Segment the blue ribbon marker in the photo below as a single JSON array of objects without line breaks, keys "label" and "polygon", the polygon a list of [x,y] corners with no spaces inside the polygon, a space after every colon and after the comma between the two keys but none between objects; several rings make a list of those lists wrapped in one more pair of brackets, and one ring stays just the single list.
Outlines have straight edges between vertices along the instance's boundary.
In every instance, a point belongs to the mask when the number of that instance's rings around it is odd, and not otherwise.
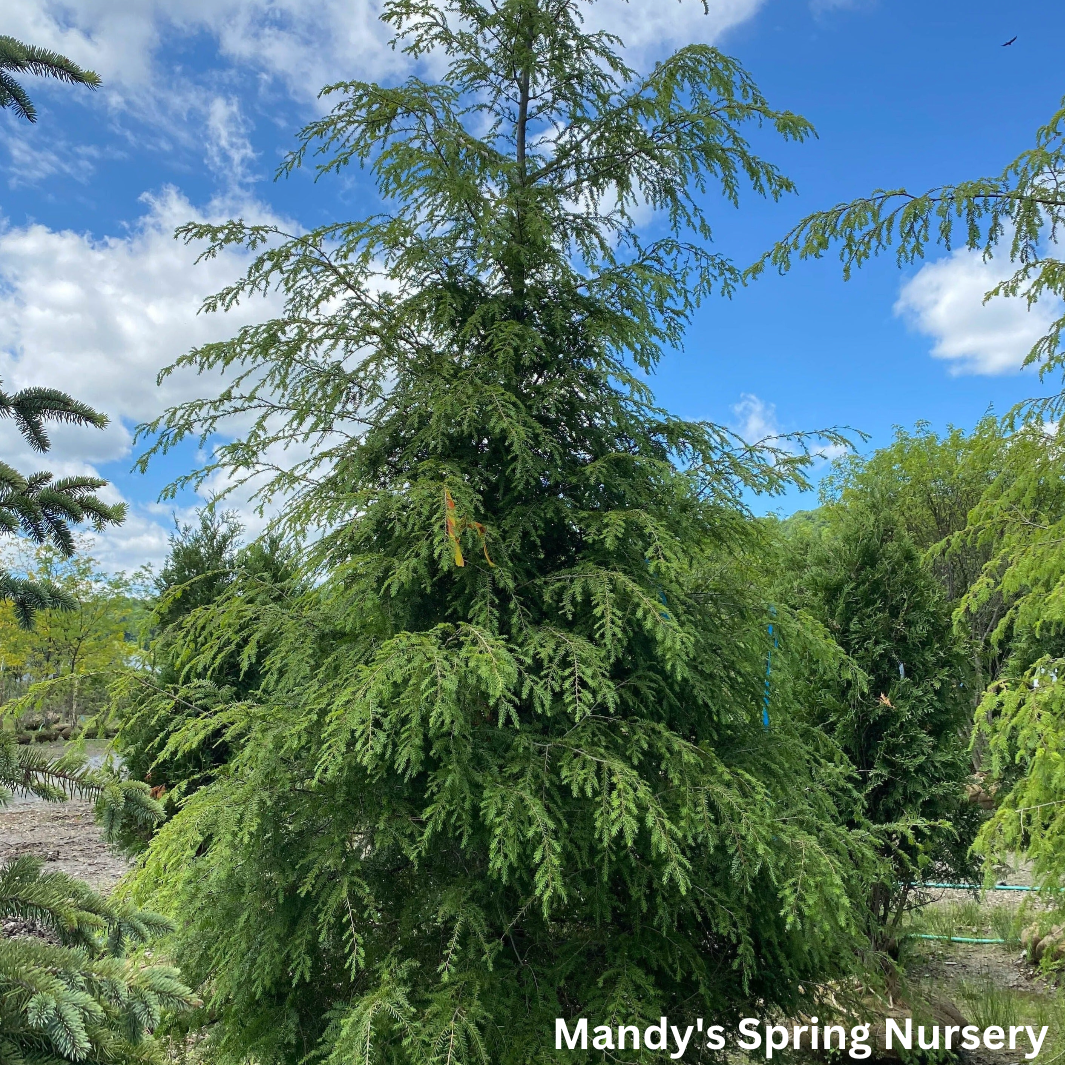
[{"label": "blue ribbon marker", "polygon": [[[668,600],[661,586],[655,580],[655,586],[659,600],[664,606],[668,606]],[[667,610],[663,610],[659,612],[661,617],[665,620],[670,620],[670,616]],[[651,566],[651,562],[650,558],[645,556],[645,563],[650,571]]]},{"label": "blue ribbon marker", "polygon": [[[768,730],[770,726],[769,706],[770,702],[770,681],[772,654],[773,649],[779,648],[778,638],[774,630],[774,624],[770,622],[767,630],[769,635],[773,637],[773,646],[768,652],[765,678],[762,719],[763,727]],[[771,616],[776,616],[775,607],[770,606],[769,611]]]}]

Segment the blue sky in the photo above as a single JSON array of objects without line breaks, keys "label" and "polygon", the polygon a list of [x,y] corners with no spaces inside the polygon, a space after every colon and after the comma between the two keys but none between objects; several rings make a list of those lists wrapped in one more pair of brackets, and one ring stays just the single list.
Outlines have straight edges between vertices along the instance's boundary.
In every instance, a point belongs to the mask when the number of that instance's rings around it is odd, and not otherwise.
[{"label": "blue sky", "polygon": [[[328,80],[354,76],[392,81],[408,72],[376,20],[373,0],[6,0],[0,32],[59,49],[103,76],[99,94],[27,81],[41,116],[35,128],[0,112],[0,374],[6,387],[40,383],[63,387],[110,413],[114,424],[104,434],[58,432],[51,466],[58,471],[97,470],[131,506],[130,521],[93,546],[108,565],[130,567],[161,557],[176,505],[155,503],[160,486],[194,457],[189,450],[144,476],[132,474],[132,426],[203,387],[187,377],[156,389],[156,370],[194,343],[227,334],[270,308],[250,306],[227,321],[196,316],[199,299],[234,275],[242,263],[235,256],[201,267],[169,234],[191,216],[277,218],[302,227],[361,215],[367,199],[358,176],[313,185],[305,176],[274,184],[272,174],[300,124],[320,113],[314,94]],[[744,62],[773,104],[801,112],[817,126],[819,140],[791,146],[757,134],[757,146],[796,180],[800,193],[776,205],[745,196],[740,210],[714,209],[717,248],[746,266],[805,213],[883,186],[923,187],[997,171],[1027,146],[1065,94],[1060,58],[1065,5],[1037,0],[1011,5],[973,0],[854,0],[710,0],[706,16],[697,0],[603,0],[592,16],[622,33],[638,66],[692,40],[712,41]],[[1006,264],[937,250],[926,264],[899,271],[890,255],[844,283],[836,260],[801,265],[784,278],[768,276],[729,300],[712,299],[694,319],[685,349],[665,359],[654,382],[660,401],[680,415],[726,422],[752,435],[847,424],[871,435],[871,446],[889,441],[893,425],[972,425],[990,406],[999,411],[1040,390],[1035,378],[1016,369],[1043,320],[1017,305],[981,306],[980,295],[1006,272]],[[30,463],[7,428],[0,426],[0,445],[25,469]],[[784,507],[809,506],[814,499],[794,497]],[[176,509],[186,514],[197,500],[184,497]]]}]

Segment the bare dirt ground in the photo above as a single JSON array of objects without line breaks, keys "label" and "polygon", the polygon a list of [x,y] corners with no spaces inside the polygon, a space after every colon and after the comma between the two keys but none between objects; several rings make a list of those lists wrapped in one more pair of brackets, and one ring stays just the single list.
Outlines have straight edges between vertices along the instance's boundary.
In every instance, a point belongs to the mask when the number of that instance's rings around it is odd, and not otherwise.
[{"label": "bare dirt ground", "polygon": [[[59,803],[47,803],[32,797],[16,796],[8,806],[0,810],[0,859],[32,854],[45,860],[47,871],[61,871],[85,881],[104,894],[110,892],[129,866],[125,859],[104,842],[99,828],[94,821],[92,804],[76,800]],[[90,741],[85,753],[98,764],[105,754],[106,742]],[[47,744],[41,748],[52,757],[61,754],[63,744]]]},{"label": "bare dirt ground", "polygon": [[0,859],[32,854],[46,860],[46,871],[61,871],[85,881],[102,893],[109,893],[128,868],[126,861],[102,840],[99,828],[94,821],[92,804],[71,800],[64,803],[34,804],[0,811]]}]

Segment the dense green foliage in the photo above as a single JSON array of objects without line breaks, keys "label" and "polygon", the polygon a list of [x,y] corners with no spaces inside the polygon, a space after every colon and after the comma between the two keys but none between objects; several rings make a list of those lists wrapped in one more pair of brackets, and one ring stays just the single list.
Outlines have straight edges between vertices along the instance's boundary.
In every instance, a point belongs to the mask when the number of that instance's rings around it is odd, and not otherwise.
[{"label": "dense green foliage", "polygon": [[798,515],[783,526],[784,598],[794,608],[805,609],[824,624],[861,673],[849,679],[810,675],[818,696],[810,700],[815,722],[839,744],[858,773],[862,800],[859,816],[874,827],[894,870],[894,880],[875,885],[870,903],[871,915],[890,937],[919,883],[929,880],[968,881],[974,872],[968,852],[978,825],[976,808],[966,803],[965,786],[972,776],[968,748],[972,706],[972,677],[961,642],[954,634],[946,598],[886,498],[862,498],[852,491],[847,504],[830,506],[814,516]]},{"label": "dense green foliage", "polygon": [[[708,204],[792,192],[791,181],[753,151],[746,131],[761,124],[798,141],[813,132],[801,117],[771,108],[737,62],[706,46],[688,46],[644,74],[628,68],[616,38],[584,29],[581,0],[388,0],[384,16],[415,63],[432,53],[443,80],[328,86],[334,109],[305,129],[282,174],[312,163],[325,181],[358,164],[377,181],[376,214],[297,233],[238,221],[182,227],[208,258],[233,249],[248,253],[248,273],[205,304],[214,313],[270,291],[284,299],[279,316],[187,353],[174,366],[223,376],[222,393],[174,408],[143,429],[152,457],[195,440],[209,458],[168,490],[221,484],[281,513],[274,531],[248,546],[235,519],[211,510],[175,532],[155,589],[143,655],[128,653],[129,600],[73,554],[72,525],[121,521],[92,478],[23,477],[0,462],[0,529],[45,545],[36,569],[0,574],[0,664],[49,674],[22,702],[60,698],[71,721],[97,700],[106,674],[125,777],[44,760],[0,732],[0,789],[95,794],[108,838],[142,854],[131,895],[168,917],[109,900],[25,857],[0,866],[0,913],[17,934],[0,939],[0,1065],[37,1061],[140,1062],[159,1056],[153,1032],[171,1007],[178,1049],[186,1025],[203,1027],[212,1061],[256,1064],[523,1065],[554,1060],[555,1017],[644,1024],[668,1013],[733,1018],[822,1009],[870,954],[892,949],[900,918],[928,880],[972,878],[974,857],[1027,849],[1046,884],[1065,886],[1065,458],[1057,429],[1065,393],[939,437],[924,424],[870,456],[840,459],[823,485],[822,508],[784,523],[753,521],[746,500],[806,483],[806,439],[748,445],[717,425],[683,421],[656,407],[646,379],[707,296],[841,243],[845,273],[896,243],[900,262],[915,262],[934,238],[992,255],[1005,242],[1017,271],[987,296],[1065,296],[1054,236],[1064,221],[1065,107],[1002,175],[913,195],[886,190],[808,218],[745,275],[713,248]],[[99,83],[66,59],[0,36],[0,106],[36,118],[14,72]],[[44,452],[48,419],[102,427],[102,416],[53,389],[0,395],[29,445]],[[198,1008],[176,972],[132,953],[161,931],[203,1001]],[[1027,357],[1043,371],[1065,368],[1061,317]],[[971,849],[981,816],[965,788],[995,809]]]},{"label": "dense green foliage", "polygon": [[[137,947],[173,928],[166,919],[128,904],[106,900],[81,882],[59,872],[43,872],[40,859],[24,855],[0,863],[0,954],[0,1064],[83,1062],[87,1065],[139,1065],[159,1059],[158,1049],[151,1035],[164,1010],[189,1009],[195,1002],[175,969],[137,957]],[[0,731],[0,807],[16,792],[31,793],[55,802],[75,793],[98,795],[105,820],[113,825],[125,820],[144,821],[159,816],[143,785],[112,782],[72,760],[52,763],[30,748],[16,746],[11,733]]]},{"label": "dense green foliage", "polygon": [[138,669],[125,671],[112,688],[112,705],[119,730],[114,743],[131,778],[150,782],[170,813],[187,793],[212,777],[230,758],[232,743],[242,730],[240,712],[226,712],[257,690],[262,680],[259,666],[270,644],[259,642],[254,648],[234,647],[230,653],[206,658],[194,651],[210,644],[215,617],[213,608],[223,597],[258,607],[275,601],[298,585],[293,553],[270,534],[247,546],[240,545],[241,527],[231,516],[204,511],[195,525],[180,526],[170,538],[170,551],[154,583],[155,598],[149,624],[154,633],[150,654]]},{"label": "dense green foliage", "polygon": [[20,117],[30,122],[36,122],[36,110],[27,93],[14,75],[28,74],[50,78],[95,89],[100,85],[100,78],[95,72],[83,69],[66,57],[56,52],[37,46],[25,44],[9,36],[0,35],[0,110],[11,109]]},{"label": "dense green foliage", "polygon": [[[1065,458],[1057,429],[1065,393],[939,436],[923,423],[870,456],[839,459],[823,485],[821,508],[782,523],[753,521],[746,500],[806,483],[806,439],[748,445],[717,425],[683,421],[656,407],[646,379],[707,296],[840,243],[846,273],[895,243],[900,262],[915,262],[934,238],[992,255],[1005,240],[1017,271],[987,296],[1065,296],[1053,235],[1064,222],[1065,108],[999,177],[912,194],[886,190],[808,218],[745,275],[714,249],[707,203],[792,192],[790,180],[752,151],[747,130],[762,123],[798,141],[813,132],[801,117],[771,108],[737,62],[706,46],[688,46],[644,74],[628,68],[616,38],[584,30],[580,0],[388,0],[384,15],[415,62],[432,53],[444,78],[385,86],[352,80],[325,89],[334,109],[306,128],[282,175],[312,163],[325,181],[358,164],[377,181],[376,214],[291,234],[274,225],[188,224],[179,234],[211,256],[248,252],[248,273],[205,303],[211,313],[274,291],[285,303],[279,316],[187,353],[174,366],[223,376],[222,393],[179,406],[142,428],[152,458],[195,440],[209,458],[167,490],[223,485],[281,513],[273,532],[246,546],[235,519],[211,509],[175,532],[155,587],[144,656],[122,654],[128,619],[104,612],[97,626],[48,568],[0,580],[17,624],[4,655],[37,641],[55,677],[32,691],[71,696],[71,720],[85,703],[81,676],[121,673],[109,690],[126,780],[42,760],[0,733],[0,782],[58,799],[70,790],[97,793],[108,837],[142,856],[130,891],[167,918],[111,901],[25,857],[0,868],[0,914],[19,917],[24,937],[0,940],[0,1065],[36,1060],[143,1061],[159,1051],[151,1032],[172,1006],[177,1049],[187,1026],[202,1028],[212,1062],[521,1065],[554,1060],[555,1017],[643,1025],[665,1014],[734,1018],[822,1010],[864,962],[893,949],[902,913],[925,899],[922,882],[975,877],[974,856],[1028,850],[1047,885],[1065,886]],[[21,476],[0,463],[0,531],[21,532],[69,557],[72,524],[121,520],[94,495],[102,481]],[[103,417],[56,391],[33,389],[0,398],[33,448],[47,449],[46,419],[102,426]],[[13,70],[97,82],[63,58],[0,37],[0,105],[35,118]],[[127,955],[162,930],[202,1005],[170,970]],[[1027,357],[1042,371],[1065,368],[1061,317]],[[985,823],[965,790],[996,809]]]},{"label": "dense green foliage", "polygon": [[[854,454],[839,460],[821,485],[822,497],[846,507],[876,505],[890,510],[940,583],[952,609],[957,608],[982,576],[994,552],[993,540],[970,526],[970,514],[997,482],[996,492],[1001,490],[1002,478],[1009,478],[1005,460],[1008,433],[996,418],[984,417],[970,434],[953,427],[940,437],[926,424],[919,424],[912,433],[897,429],[894,442],[864,459]],[[985,595],[978,606],[970,600],[960,622],[975,669],[972,686],[976,693],[997,676],[1006,646],[999,628],[1008,607],[1001,594]]]},{"label": "dense green foliage", "polygon": [[[845,758],[797,712],[801,662],[842,665],[838,651],[812,627],[784,620],[767,729],[761,721],[770,609],[761,567],[766,545],[740,500],[802,476],[805,455],[748,448],[717,426],[679,421],[654,406],[643,379],[702,297],[739,279],[733,264],[707,248],[711,232],[696,196],[715,185],[734,201],[745,179],[762,195],[788,192],[791,183],[747,146],[743,125],[766,121],[787,137],[809,132],[801,118],[771,109],[737,63],[706,46],[687,47],[642,76],[626,67],[609,35],[587,33],[571,0],[433,4],[403,0],[386,7],[403,45],[418,56],[432,48],[450,64],[442,83],[333,85],[334,111],[308,128],[288,169],[319,153],[322,178],[353,162],[370,166],[388,212],[295,235],[241,223],[186,226],[185,237],[258,250],[245,278],[207,303],[216,310],[275,286],[287,297],[284,315],[189,353],[180,364],[229,374],[224,395],[173,409],[152,428],[163,451],[193,433],[211,444],[211,461],[181,484],[215,474],[281,502],[289,531],[316,535],[305,585],[235,580],[170,630],[168,652],[190,680],[255,666],[252,688],[194,706],[179,736],[222,730],[229,754],[150,841],[135,890],[180,921],[171,948],[204,998],[218,1060],[430,1063],[551,1061],[555,1018],[585,1015],[633,1023],[676,1010],[725,1019],[753,1006],[791,1008],[853,963],[874,856],[864,834],[846,825],[856,801]],[[637,203],[656,211],[655,238],[643,243],[630,216]],[[236,414],[251,428],[235,442],[213,438]]]},{"label": "dense green foliage", "polygon": [[1002,794],[994,817],[981,836],[980,847],[989,857],[1024,848],[1035,861],[1036,874],[1050,887],[1060,886],[1065,880],[1065,782],[1060,767],[1065,731],[1064,675],[1065,621],[1061,606],[1065,580],[1065,457],[1059,435],[1033,425],[1014,433],[1004,454],[1004,471],[972,513],[969,535],[987,546],[990,558],[961,605],[964,613],[976,613],[997,598],[1008,606],[989,638],[1005,660],[999,675],[987,688],[978,709],[975,745],[984,751],[988,767]]}]

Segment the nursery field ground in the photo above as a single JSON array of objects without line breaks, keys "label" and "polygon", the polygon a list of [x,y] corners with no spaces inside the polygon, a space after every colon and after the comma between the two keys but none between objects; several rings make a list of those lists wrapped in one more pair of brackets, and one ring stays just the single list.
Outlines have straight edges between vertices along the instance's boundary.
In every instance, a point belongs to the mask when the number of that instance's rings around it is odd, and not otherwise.
[{"label": "nursery field ground", "polygon": [[[981,891],[937,890],[929,904],[915,913],[905,928],[909,932],[955,939],[924,939],[903,935],[900,950],[902,993],[907,1000],[943,1004],[977,1027],[1020,1025],[1050,1028],[1038,1062],[1045,1065],[1065,1059],[1065,996],[1057,978],[1045,974],[1029,961],[1020,943],[1022,929],[1040,920],[1057,922],[1034,894],[1018,891]],[[1002,1063],[1025,1061],[1019,1051],[967,1053],[967,1060]],[[1022,865],[1005,874],[1000,883],[1025,886],[1030,885],[1029,871]],[[1004,943],[968,943],[958,939],[1004,939]]]},{"label": "nursery field ground", "polygon": [[[9,805],[0,810],[0,859],[32,854],[44,859],[48,870],[61,871],[84,880],[100,892],[109,892],[129,867],[120,854],[103,841],[99,827],[94,823],[92,803],[76,800],[60,803],[48,803],[33,797],[14,797]],[[106,740],[85,741],[85,754],[98,765],[106,755],[108,744]],[[66,744],[41,744],[40,751],[50,758],[63,754]]]}]

